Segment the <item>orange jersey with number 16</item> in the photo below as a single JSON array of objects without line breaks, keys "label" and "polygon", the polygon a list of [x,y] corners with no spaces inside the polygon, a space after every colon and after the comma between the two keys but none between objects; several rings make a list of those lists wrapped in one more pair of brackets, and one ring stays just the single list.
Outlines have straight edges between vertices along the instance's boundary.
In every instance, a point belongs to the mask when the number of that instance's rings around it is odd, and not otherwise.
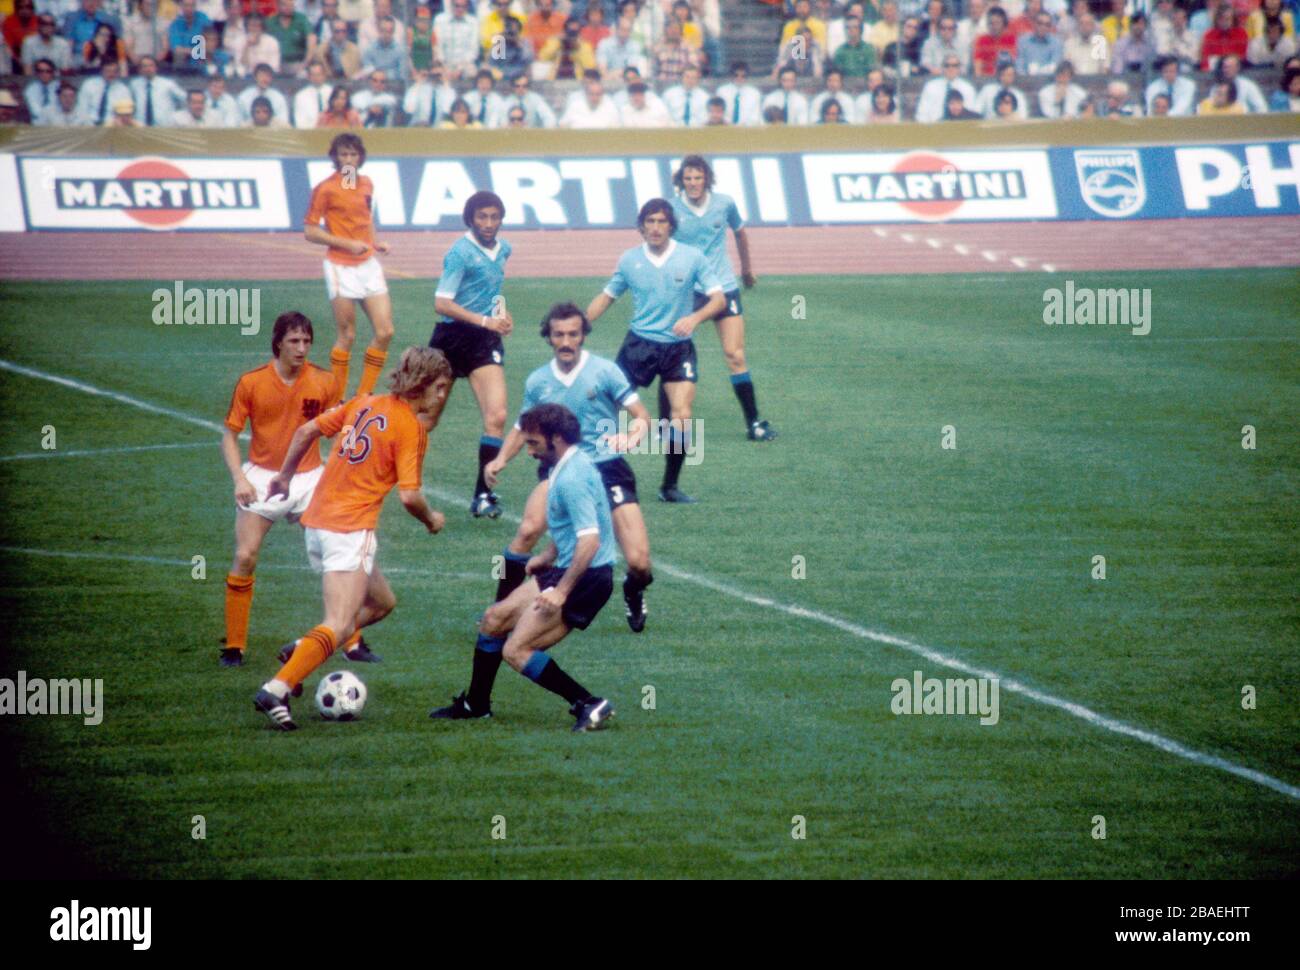
[{"label": "orange jersey with number 16", "polygon": [[[294,433],[301,426],[336,405],[340,398],[332,372],[306,362],[294,383],[285,384],[272,362],[241,375],[233,394],[224,426],[236,434],[243,432],[246,422],[251,422],[252,438],[247,459],[259,467],[279,472]],[[319,450],[313,447],[301,461],[297,472],[311,471],[321,464]]]},{"label": "orange jersey with number 16", "polygon": [[341,532],[375,529],[384,499],[394,485],[405,491],[419,489],[428,436],[410,404],[392,394],[359,397],[317,419],[317,426],[325,436],[338,436],[309,506],[301,519],[303,526]]},{"label": "orange jersey with number 16", "polygon": [[323,219],[327,233],[347,239],[364,242],[370,249],[359,255],[331,246],[327,250],[327,260],[343,265],[355,266],[365,262],[374,255],[375,236],[371,209],[374,191],[372,181],[366,176],[339,171],[313,188],[307,215],[304,221],[304,226],[319,226]]}]

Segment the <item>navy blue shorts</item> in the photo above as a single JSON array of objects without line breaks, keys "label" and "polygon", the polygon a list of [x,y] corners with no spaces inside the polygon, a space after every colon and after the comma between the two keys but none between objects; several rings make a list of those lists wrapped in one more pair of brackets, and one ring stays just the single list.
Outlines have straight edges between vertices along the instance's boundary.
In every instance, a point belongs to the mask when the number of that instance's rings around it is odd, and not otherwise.
[{"label": "navy blue shorts", "polygon": [[[613,565],[588,568],[582,575],[566,599],[561,611],[564,622],[573,628],[583,630],[587,628],[609,599],[613,589]],[[535,576],[541,591],[557,586],[567,569],[558,567],[550,567]]]},{"label": "navy blue shorts", "polygon": [[458,379],[467,377],[472,371],[487,365],[504,365],[504,345],[500,334],[486,328],[459,321],[441,321],[436,324],[428,346],[441,350],[451,365],[453,376]]},{"label": "navy blue shorts", "polygon": [[[639,504],[635,475],[626,458],[620,457],[597,463],[596,466],[601,475],[611,510],[626,504]],[[553,466],[538,462],[538,481],[546,481]]]},{"label": "navy blue shorts", "polygon": [[696,348],[692,340],[661,342],[648,340],[628,332],[616,358],[616,363],[635,387],[648,387],[657,377],[663,382],[697,382]]},{"label": "navy blue shorts", "polygon": [[[725,305],[721,310],[710,319],[717,321],[732,316],[741,316],[743,312],[740,290],[738,288],[724,292]],[[709,298],[707,294],[696,292],[694,296],[694,310],[698,311],[707,303]]]}]

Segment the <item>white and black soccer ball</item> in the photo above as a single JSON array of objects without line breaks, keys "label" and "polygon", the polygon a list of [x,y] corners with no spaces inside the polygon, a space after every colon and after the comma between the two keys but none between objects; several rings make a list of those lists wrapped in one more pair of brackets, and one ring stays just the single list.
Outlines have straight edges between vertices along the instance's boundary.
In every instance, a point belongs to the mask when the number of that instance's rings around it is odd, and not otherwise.
[{"label": "white and black soccer ball", "polygon": [[344,721],[354,720],[360,716],[365,705],[367,697],[366,685],[355,675],[347,671],[335,671],[324,677],[319,683],[315,697],[316,705],[321,715],[327,720]]}]

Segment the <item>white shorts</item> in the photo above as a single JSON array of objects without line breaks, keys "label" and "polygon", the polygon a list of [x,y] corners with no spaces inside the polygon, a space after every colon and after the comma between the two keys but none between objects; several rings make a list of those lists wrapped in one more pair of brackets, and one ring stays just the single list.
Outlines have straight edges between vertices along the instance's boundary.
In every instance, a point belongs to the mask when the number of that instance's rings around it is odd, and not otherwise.
[{"label": "white shorts", "polygon": [[291,478],[289,496],[266,501],[268,486],[276,473],[247,461],[243,466],[245,476],[256,490],[258,498],[253,504],[238,507],[259,515],[273,522],[283,520],[295,524],[307,508],[324,470],[324,464],[308,472],[296,474]]},{"label": "white shorts", "polygon": [[361,569],[368,575],[372,574],[377,548],[377,538],[374,530],[362,530],[344,533],[328,530],[305,527],[305,540],[309,563],[314,572],[351,572]]},{"label": "white shorts", "polygon": [[332,300],[339,297],[354,299],[363,299],[388,292],[381,264],[376,256],[372,256],[363,263],[355,266],[340,265],[327,259],[323,263],[328,298]]}]

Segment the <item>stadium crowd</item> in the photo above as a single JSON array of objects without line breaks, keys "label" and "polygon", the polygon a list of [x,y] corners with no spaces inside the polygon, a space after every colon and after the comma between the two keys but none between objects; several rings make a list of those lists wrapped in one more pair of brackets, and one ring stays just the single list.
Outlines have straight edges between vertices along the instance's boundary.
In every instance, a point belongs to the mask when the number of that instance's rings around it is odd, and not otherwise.
[{"label": "stadium crowd", "polygon": [[[909,117],[919,121],[1251,113],[1300,110],[1300,64],[1295,33],[1296,0],[1208,0],[1197,8],[1171,0],[1051,0],[730,0],[414,0],[0,0],[0,122],[53,126],[239,127],[638,128],[717,125],[887,123]],[[756,4],[783,5],[770,71],[737,61],[724,67],[724,18],[773,17]],[[1278,80],[1266,91],[1242,69],[1263,69]],[[904,89],[915,97],[904,112]]]}]

